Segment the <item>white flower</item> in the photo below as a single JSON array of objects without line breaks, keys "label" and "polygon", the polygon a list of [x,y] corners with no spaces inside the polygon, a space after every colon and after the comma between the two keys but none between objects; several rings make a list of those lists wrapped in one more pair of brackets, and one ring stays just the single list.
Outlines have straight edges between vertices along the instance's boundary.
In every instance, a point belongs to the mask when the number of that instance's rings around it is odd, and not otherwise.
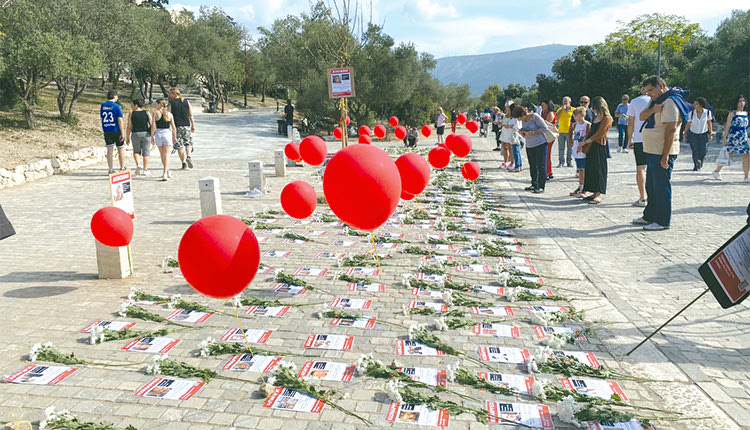
[{"label": "white flower", "polygon": [[202,357],[206,357],[210,355],[210,350],[209,352],[210,346],[216,341],[210,336],[207,337],[207,338],[200,342],[200,356]]},{"label": "white flower", "polygon": [[509,272],[500,272],[500,274],[498,276],[498,282],[501,284],[505,287],[507,286],[507,283],[511,276]]},{"label": "white flower", "polygon": [[45,409],[45,420],[40,421],[39,430],[47,429],[49,425],[54,425],[58,420],[62,419],[66,419],[71,420],[75,417],[67,410],[62,410],[56,413],[54,405]]},{"label": "white flower", "polygon": [[385,387],[385,391],[388,401],[402,402],[403,400],[399,392],[399,388],[401,385],[400,381],[392,379],[388,381]]},{"label": "white flower", "polygon": [[505,296],[508,300],[510,302],[516,302],[518,297],[518,289],[516,288],[508,288],[505,294]]},{"label": "white flower", "polygon": [[574,397],[570,395],[557,402],[557,405],[559,410],[558,414],[558,418],[562,421],[566,423],[574,425],[578,428],[582,428],[582,424],[575,418],[575,413],[581,410],[581,406],[575,403]]},{"label": "white flower", "polygon": [[168,358],[168,354],[156,354],[152,359],[151,364],[147,365],[146,370],[146,374],[160,374],[161,372],[160,366],[163,361]]},{"label": "white flower", "polygon": [[408,336],[409,340],[414,340],[416,333],[420,331],[424,331],[427,324],[423,323],[421,324],[413,324],[409,327],[408,332]]},{"label": "white flower", "polygon": [[544,400],[546,399],[546,394],[544,388],[547,383],[539,378],[535,378],[531,391],[531,395]]},{"label": "white flower", "polygon": [[401,312],[406,316],[410,314],[410,310],[407,305],[402,305],[402,307]]},{"label": "white flower", "polygon": [[172,295],[169,300],[166,304],[169,309],[174,309],[175,306],[177,302],[181,299],[181,295],[179,294],[174,294],[176,295]]},{"label": "white flower", "polygon": [[545,327],[550,325],[550,321],[549,316],[547,313],[543,312],[536,312],[531,314],[532,323],[533,322]]},{"label": "white flower", "polygon": [[538,372],[539,370],[536,362],[536,358],[533,356],[531,356],[528,361],[527,364],[527,372],[530,374],[534,374]]},{"label": "white flower", "polygon": [[313,315],[314,317],[319,319],[323,318],[324,313],[328,311],[329,309],[327,305],[323,305],[321,308],[316,311]]},{"label": "white flower", "polygon": [[241,307],[242,305],[241,301],[242,295],[243,294],[239,294],[233,297],[232,298],[232,306],[237,309]]},{"label": "white flower", "polygon": [[440,317],[435,319],[435,326],[437,330],[442,331],[447,331],[449,328],[446,322],[445,323],[445,318],[446,317],[442,316]]},{"label": "white flower", "polygon": [[356,373],[360,376],[366,373],[367,368],[369,367],[370,363],[378,363],[373,357],[372,353],[367,354],[362,354],[358,360],[355,369]]},{"label": "white flower", "polygon": [[278,364],[277,371],[283,371],[283,369],[289,369],[292,373],[296,374],[297,372],[297,368],[296,364],[282,360]]},{"label": "white flower", "polygon": [[92,329],[90,333],[90,343],[93,345],[104,342],[104,327],[101,326],[97,324]]},{"label": "white flower", "polygon": [[33,362],[36,361],[38,356],[39,352],[48,348],[52,347],[53,344],[50,342],[46,342],[44,343],[38,343],[33,345],[29,353],[29,360]]},{"label": "white flower", "polygon": [[131,305],[133,303],[126,301],[121,304],[119,309],[118,311],[118,315],[122,317],[125,317],[127,313],[128,309]]},{"label": "white flower", "polygon": [[561,336],[556,334],[552,334],[552,335],[545,337],[544,341],[545,345],[555,349],[562,349],[567,343],[567,337]]},{"label": "white flower", "polygon": [[443,294],[443,295],[442,299],[445,304],[449,306],[453,305],[453,299],[452,294],[453,294],[451,290],[445,290]]},{"label": "white flower", "polygon": [[402,274],[401,279],[402,277],[402,284],[409,288],[411,287],[410,282],[410,281],[413,277],[412,275],[408,274]]},{"label": "white flower", "polygon": [[449,363],[446,368],[446,373],[448,382],[454,382],[456,373],[460,368],[460,362],[457,362],[456,364],[452,366]]},{"label": "white flower", "polygon": [[140,293],[142,293],[142,291],[135,287],[131,287],[129,292],[128,299],[128,300],[133,301],[137,300],[136,299],[136,296]]}]

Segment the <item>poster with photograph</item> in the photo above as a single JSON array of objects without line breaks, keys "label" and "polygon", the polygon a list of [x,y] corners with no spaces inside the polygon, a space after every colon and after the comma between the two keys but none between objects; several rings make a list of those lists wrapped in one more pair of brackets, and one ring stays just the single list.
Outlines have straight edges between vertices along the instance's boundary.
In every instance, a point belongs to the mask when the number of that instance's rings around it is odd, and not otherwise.
[{"label": "poster with photograph", "polygon": [[254,355],[246,353],[244,354],[236,355],[231,357],[228,362],[223,365],[222,370],[230,371],[247,372],[269,373],[273,372],[274,368],[282,361],[283,357],[281,356],[270,356]]},{"label": "poster with photograph", "polygon": [[115,331],[120,331],[132,328],[136,324],[135,322],[113,321],[108,321],[98,320],[92,322],[84,328],[79,331],[82,333],[88,333],[92,331],[94,327],[101,327],[106,330]]},{"label": "poster with photograph", "polygon": [[405,234],[401,233],[385,232],[380,234],[380,237],[391,239],[403,239],[405,236]]},{"label": "poster with photograph", "polygon": [[401,423],[435,427],[449,427],[449,415],[447,410],[431,410],[425,405],[411,405],[395,402],[390,403],[386,416],[386,422]]},{"label": "poster with photograph", "polygon": [[414,380],[429,385],[447,387],[447,371],[444,369],[417,367],[408,367],[404,368],[400,368],[397,370],[409,376]]},{"label": "poster with photograph", "polygon": [[380,269],[376,268],[362,267],[349,267],[345,272],[346,276],[347,275],[358,277],[365,276],[363,277],[378,276],[380,273]]},{"label": "poster with photograph", "polygon": [[371,317],[365,316],[358,318],[335,318],[331,320],[330,325],[335,326],[368,329],[373,329],[378,317]]},{"label": "poster with photograph", "polygon": [[467,265],[458,265],[455,267],[457,271],[473,272],[480,273],[489,273],[490,269],[488,265],[476,264],[471,264]]},{"label": "poster with photograph", "polygon": [[607,380],[583,378],[561,378],[561,383],[565,389],[585,395],[599,398],[609,400],[616,396],[623,401],[629,401],[629,399],[618,382],[613,380]]},{"label": "poster with photograph", "polygon": [[333,299],[329,306],[332,308],[336,308],[352,310],[365,310],[370,308],[372,304],[372,299],[363,299],[355,298],[353,299],[341,297],[338,297]]},{"label": "poster with photograph", "polygon": [[305,233],[305,235],[310,236],[318,236],[316,237],[322,236],[327,234],[327,231],[323,230],[306,230]]},{"label": "poster with photograph", "polygon": [[376,293],[380,293],[385,292],[385,284],[379,283],[375,284],[367,283],[349,283],[348,288],[349,291],[363,292]]},{"label": "poster with photograph", "polygon": [[498,262],[506,264],[524,265],[529,266],[527,265],[532,265],[532,261],[530,258],[514,256],[515,257],[498,257]]},{"label": "poster with photograph", "polygon": [[279,318],[284,316],[291,308],[291,306],[269,306],[269,307],[258,305],[250,306],[243,314],[251,316],[270,317]]},{"label": "poster with photograph", "polygon": [[[426,244],[424,249],[430,250],[445,251],[454,250],[454,246],[450,244]],[[432,226],[429,227],[432,228]]]},{"label": "poster with photograph", "polygon": [[188,400],[200,390],[206,383],[197,381],[169,378],[155,377],[147,384],[136,391],[135,396],[140,397],[145,397],[176,400]]},{"label": "poster with photograph", "polygon": [[489,424],[503,424],[508,422],[508,421],[529,427],[548,429],[554,429],[554,426],[550,411],[548,406],[539,404],[513,403],[507,403],[492,401],[486,401],[486,408],[489,414]]},{"label": "poster with photograph", "polygon": [[475,324],[472,329],[473,333],[478,335],[518,338],[520,337],[520,328],[517,326],[508,325],[493,323],[482,323],[480,324]]},{"label": "poster with photograph", "polygon": [[132,186],[132,174],[130,170],[123,170],[125,171],[116,172],[109,175],[109,182],[112,206],[116,207],[123,210],[129,215],[131,219],[135,220],[136,218],[134,210],[134,202]]},{"label": "poster with photograph", "polygon": [[278,283],[273,287],[273,291],[279,293],[291,294],[292,295],[304,294],[308,290],[302,286],[297,286],[284,283]]},{"label": "poster with photograph", "polygon": [[[569,327],[557,326],[534,326],[535,333],[539,339],[543,339],[548,336],[555,335],[566,338],[570,335],[582,330],[582,327],[577,327],[573,326]],[[582,334],[576,338],[576,341],[588,341],[587,337]]]},{"label": "poster with photograph", "polygon": [[355,97],[356,94],[352,70],[351,66],[342,68],[328,69],[328,80],[329,98],[342,98]]},{"label": "poster with photograph", "polygon": [[511,266],[507,266],[507,268],[513,270],[531,275],[538,275],[538,273],[534,266],[509,265]]},{"label": "poster with photograph", "polygon": [[302,367],[297,377],[330,381],[347,382],[351,381],[357,365],[343,363],[323,361],[307,361]]},{"label": "poster with photograph", "polygon": [[480,378],[500,387],[523,394],[531,395],[535,378],[532,376],[516,374],[506,374],[487,372],[478,372],[477,374]]},{"label": "poster with photograph", "polygon": [[192,311],[181,309],[176,309],[165,318],[170,321],[185,323],[195,323],[195,324],[204,322],[214,314],[210,313],[196,311]]},{"label": "poster with photograph", "polygon": [[494,362],[516,364],[523,364],[527,362],[530,356],[529,351],[523,348],[491,346],[480,346],[479,349],[480,360],[484,362]]},{"label": "poster with photograph", "polygon": [[328,269],[316,268],[297,268],[293,270],[292,275],[301,276],[324,276],[328,271]]},{"label": "poster with photograph", "polygon": [[40,385],[57,385],[65,379],[70,376],[78,370],[78,368],[62,366],[30,365],[17,372],[7,376],[2,379],[5,382],[21,384]]},{"label": "poster with photograph", "polygon": [[493,316],[514,316],[514,312],[510,306],[503,307],[471,307],[471,311],[473,314]]},{"label": "poster with photograph", "polygon": [[334,259],[341,259],[345,258],[346,254],[347,253],[326,252],[320,252],[314,255],[315,258]]},{"label": "poster with photograph", "polygon": [[442,291],[432,290],[426,290],[415,287],[413,287],[411,291],[411,295],[418,296],[424,298],[437,298],[442,299],[444,294]]},{"label": "poster with photograph", "polygon": [[488,294],[497,295],[505,295],[505,288],[497,286],[481,285],[475,284],[477,285],[472,285],[473,290],[477,292],[483,292]]},{"label": "poster with photograph", "polygon": [[274,409],[298,412],[321,413],[325,405],[324,401],[288,388],[280,387],[276,387],[273,392],[266,400],[262,407]]},{"label": "poster with photograph", "polygon": [[275,269],[272,267],[267,266],[263,266],[259,267],[257,274],[269,274],[274,273]]},{"label": "poster with photograph", "polygon": [[353,247],[357,246],[359,242],[355,241],[337,240],[330,242],[331,247],[332,246],[345,247]]},{"label": "poster with photograph", "polygon": [[416,277],[418,280],[422,280],[427,282],[440,283],[445,282],[446,280],[450,280],[453,278],[449,275],[431,274],[419,272]]},{"label": "poster with photograph", "polygon": [[600,363],[597,358],[593,352],[573,351],[555,351],[569,357],[575,358],[583,364],[589,366],[593,368],[600,368]]},{"label": "poster with photograph", "polygon": [[397,248],[399,244],[395,242],[379,242],[375,243],[375,248],[380,249],[395,249]]},{"label": "poster with photograph", "polygon": [[261,254],[262,257],[285,258],[288,257],[293,253],[291,251],[281,250],[273,250],[271,251],[266,251]]},{"label": "poster with photograph", "polygon": [[140,352],[157,354],[163,354],[168,352],[175,346],[181,342],[182,340],[165,337],[145,337],[141,338],[137,338],[131,341],[122,348],[124,350],[136,352]]},{"label": "poster with photograph", "polygon": [[442,255],[426,255],[421,257],[421,261],[428,262],[440,262],[453,261],[453,257],[452,256]]},{"label": "poster with photograph", "polygon": [[[633,418],[631,421],[625,422],[607,423],[603,423],[591,422],[587,423],[589,430],[643,430],[645,428],[638,419]],[[650,426],[644,430],[655,430],[653,426]]]},{"label": "poster with photograph", "polygon": [[478,250],[470,248],[461,248],[459,249],[454,253],[460,256],[476,258],[480,257],[480,254]]},{"label": "poster with photograph", "polygon": [[353,336],[341,335],[333,335],[316,334],[308,336],[303,348],[312,349],[319,349],[347,351],[352,349],[354,338]]},{"label": "poster with photograph", "polygon": [[286,230],[282,228],[276,228],[274,229],[260,229],[255,231],[256,233],[274,235],[278,235],[283,234]]},{"label": "poster with photograph", "polygon": [[412,224],[411,223],[410,228],[415,229],[429,230],[433,230],[435,228],[434,223],[435,222],[430,222],[428,223]]},{"label": "poster with photograph", "polygon": [[529,305],[524,307],[525,310],[530,313],[549,313],[562,312],[564,313],[569,311],[569,308],[560,306],[533,305],[533,306]]},{"label": "poster with photograph", "polygon": [[294,239],[286,238],[282,240],[282,244],[286,244],[303,245],[309,243],[309,241],[301,239]]},{"label": "poster with photograph", "polygon": [[743,228],[724,244],[705,262],[699,268],[699,273],[716,299],[724,309],[737,305],[750,296],[750,224]]},{"label": "poster with photograph", "polygon": [[417,309],[422,310],[427,309],[431,309],[435,312],[440,313],[447,313],[447,306],[443,303],[434,302],[418,301],[410,301],[408,305],[408,309]]},{"label": "poster with photograph", "polygon": [[534,295],[542,297],[552,297],[555,295],[554,294],[551,290],[547,289],[523,288],[525,287],[518,287],[514,288],[514,290],[519,293],[524,292]]},{"label": "poster with photograph", "polygon": [[220,339],[222,341],[230,343],[244,343],[247,339],[247,342],[261,344],[266,342],[273,332],[272,330],[254,329],[247,329],[231,328],[222,335]]},{"label": "poster with photograph", "polygon": [[520,279],[527,282],[538,283],[536,284],[544,285],[544,281],[541,277],[527,276],[518,276],[516,277]]},{"label": "poster with photograph", "polygon": [[505,244],[517,244],[520,242],[519,239],[510,237],[497,237],[493,238],[493,241]]},{"label": "poster with photograph", "polygon": [[442,356],[446,355],[445,353],[429,346],[413,341],[400,339],[396,339],[396,355],[401,356]]}]

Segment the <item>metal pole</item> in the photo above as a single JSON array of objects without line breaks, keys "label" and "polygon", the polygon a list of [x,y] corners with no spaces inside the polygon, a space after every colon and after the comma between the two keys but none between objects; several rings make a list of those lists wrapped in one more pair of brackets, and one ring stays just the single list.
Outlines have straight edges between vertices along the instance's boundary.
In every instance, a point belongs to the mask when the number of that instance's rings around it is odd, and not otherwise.
[{"label": "metal pole", "polygon": [[661,43],[662,37],[660,33],[658,36],[658,44],[657,63],[657,76],[660,76],[661,62],[660,57],[661,59]]}]

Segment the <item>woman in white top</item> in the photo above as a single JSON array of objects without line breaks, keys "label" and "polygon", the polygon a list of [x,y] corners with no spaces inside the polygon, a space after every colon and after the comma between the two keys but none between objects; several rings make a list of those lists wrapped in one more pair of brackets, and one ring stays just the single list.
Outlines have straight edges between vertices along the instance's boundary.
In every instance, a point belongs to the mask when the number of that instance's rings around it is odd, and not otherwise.
[{"label": "woman in white top", "polygon": [[448,118],[444,113],[442,107],[438,107],[438,113],[437,118],[435,123],[437,136],[438,144],[443,143],[443,137],[445,126],[445,122]]},{"label": "woman in white top", "polygon": [[707,144],[713,134],[712,127],[713,116],[710,110],[705,109],[707,103],[704,97],[698,97],[693,104],[694,110],[690,113],[688,121],[685,127],[684,139],[689,143],[691,148],[694,165],[693,171],[698,171],[702,168],[704,159],[707,151]]}]

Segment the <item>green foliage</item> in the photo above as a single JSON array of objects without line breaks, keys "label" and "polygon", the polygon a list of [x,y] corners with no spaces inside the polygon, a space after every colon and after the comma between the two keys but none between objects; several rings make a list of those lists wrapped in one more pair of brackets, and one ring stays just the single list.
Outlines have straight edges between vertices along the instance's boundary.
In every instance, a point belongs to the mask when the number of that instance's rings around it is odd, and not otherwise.
[{"label": "green foliage", "polygon": [[64,414],[68,416],[62,416],[58,415],[54,418],[50,419],[46,421],[46,429],[53,429],[78,430],[137,430],[137,428],[131,425],[124,428],[116,427],[112,424],[104,421],[98,423],[90,422],[82,422],[79,418],[71,416],[70,414]]},{"label": "green foliage", "polygon": [[264,306],[268,307],[277,306],[288,306],[282,303],[277,300],[273,300],[263,299],[257,297],[249,296],[241,296],[240,301],[241,305],[246,306]]},{"label": "green foliage", "polygon": [[213,313],[213,310],[205,306],[195,302],[189,302],[182,299],[178,299],[172,304],[174,308],[190,311],[202,312],[207,313]]},{"label": "green foliage", "polygon": [[148,321],[161,322],[167,322],[166,318],[159,315],[154,314],[139,306],[134,305],[130,304],[124,311],[124,316]]},{"label": "green foliage", "polygon": [[649,36],[653,34],[661,35],[662,51],[669,50],[677,52],[681,51],[686,43],[695,38],[702,36],[703,32],[698,24],[692,23],[682,16],[652,13],[639,16],[629,22],[618,21],[619,29],[605,37],[604,47],[621,47],[633,52],[639,52],[657,49],[658,39]]},{"label": "green foliage", "polygon": [[354,254],[342,260],[342,267],[352,267],[375,266],[379,267],[383,264],[377,258],[377,260],[370,254]]},{"label": "green foliage", "polygon": [[278,272],[275,277],[275,281],[278,283],[282,283],[297,286],[304,287],[310,289],[312,289],[308,283],[294,276],[287,274],[283,272]]},{"label": "green foliage", "polygon": [[218,375],[216,372],[208,369],[201,369],[183,362],[180,362],[167,358],[160,361],[159,366],[161,375],[172,376],[182,378],[199,378],[205,382],[209,382]]},{"label": "green foliage", "polygon": [[283,236],[285,238],[295,240],[300,240],[308,242],[311,240],[308,237],[298,234],[291,232],[285,232]]},{"label": "green foliage", "polygon": [[164,336],[171,331],[168,329],[164,329],[149,331],[141,331],[135,330],[125,329],[118,331],[111,330],[105,329],[103,333],[104,337],[103,340],[104,342],[118,340],[129,339],[137,337],[157,337]]},{"label": "green foliage", "polygon": [[338,278],[337,279],[342,281],[359,284],[363,283],[366,284],[370,283],[369,279],[359,277],[355,277],[350,275],[344,274],[339,274]]}]

